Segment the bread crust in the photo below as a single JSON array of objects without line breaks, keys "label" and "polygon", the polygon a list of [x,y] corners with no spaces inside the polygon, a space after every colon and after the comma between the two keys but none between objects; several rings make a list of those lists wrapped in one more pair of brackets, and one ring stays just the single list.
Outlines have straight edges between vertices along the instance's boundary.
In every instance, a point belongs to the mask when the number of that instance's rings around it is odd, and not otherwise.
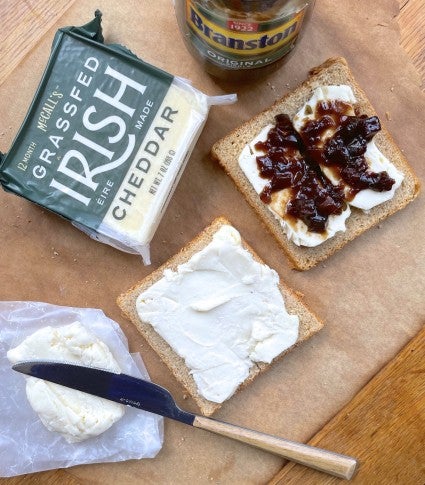
[{"label": "bread crust", "polygon": [[311,69],[309,76],[301,85],[278,100],[271,106],[249,120],[213,145],[211,152],[213,158],[222,166],[282,248],[294,268],[300,270],[308,270],[330,256],[350,241],[395,212],[403,208],[416,197],[419,191],[419,182],[402,153],[385,127],[373,138],[380,151],[404,174],[404,180],[392,199],[373,208],[367,213],[353,207],[352,212],[346,223],[346,232],[340,232],[316,247],[300,247],[289,241],[279,221],[261,200],[239,165],[238,160],[242,149],[268,124],[274,124],[274,116],[280,113],[286,113],[292,118],[310,97],[315,88],[323,85],[344,84],[351,86],[356,97],[361,113],[371,116],[377,115],[365,93],[357,83],[344,58],[337,57],[329,59],[319,66]]},{"label": "bread crust", "polygon": [[[222,404],[212,402],[199,395],[195,382],[184,361],[154,329],[149,323],[141,320],[136,309],[136,301],[139,295],[162,277],[165,269],[177,270],[177,266],[185,262],[194,254],[206,246],[220,227],[231,223],[223,217],[218,217],[205,229],[168,261],[148,276],[118,297],[117,303],[125,316],[132,322],[176,378],[185,388],[192,397],[204,415],[209,416],[219,409]],[[265,371],[276,361],[299,344],[313,335],[323,327],[322,321],[308,309],[297,294],[283,283],[279,282],[279,288],[285,301],[286,307],[289,313],[298,315],[300,320],[299,335],[297,342],[291,347],[277,356],[271,364],[258,363],[253,366],[247,379],[239,386],[238,391],[254,380],[256,376]],[[251,253],[256,261],[265,264],[262,260],[246,242],[242,240],[242,246]]]}]

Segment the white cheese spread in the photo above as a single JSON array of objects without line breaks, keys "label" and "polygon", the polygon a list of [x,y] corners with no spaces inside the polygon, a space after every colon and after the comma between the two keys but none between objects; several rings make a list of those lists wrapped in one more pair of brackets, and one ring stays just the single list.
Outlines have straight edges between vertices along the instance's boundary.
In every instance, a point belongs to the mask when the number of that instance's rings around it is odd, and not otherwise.
[{"label": "white cheese spread", "polygon": [[253,259],[251,253],[242,247],[240,235],[232,226],[224,225],[216,232],[211,243],[190,258],[186,263],[179,265],[176,271],[165,270],[163,277],[140,295],[137,301],[137,312],[142,320],[151,324],[158,334],[183,358],[195,381],[200,395],[211,401],[219,403],[229,398],[246,378],[255,362],[271,362],[275,357],[295,343],[298,337],[299,316],[287,314],[282,295],[278,288],[279,278],[275,271]]},{"label": "white cheese spread", "polygon": [[[50,430],[61,434],[69,443],[78,442],[103,433],[124,415],[124,406],[105,399],[94,396],[46,381],[29,376],[26,380],[26,392],[30,405],[39,416],[44,425]],[[23,361],[40,359],[74,363],[101,368],[114,372],[121,372],[118,364],[105,344],[78,322],[55,328],[49,326],[41,329],[29,336],[18,346],[8,351],[7,356],[12,363]]]},{"label": "white cheese spread", "polygon": [[359,191],[349,203],[352,206],[367,211],[384,202],[392,199],[396,191],[400,186],[403,180],[404,176],[382,153],[377,147],[373,140],[367,143],[367,149],[364,156],[369,165],[370,171],[378,173],[381,172],[386,171],[391,178],[395,181],[391,188],[392,190],[380,192],[369,189]]},{"label": "white cheese spread", "polygon": [[[354,105],[357,101],[350,86],[344,85],[340,85],[338,86],[329,86],[317,87],[313,92],[312,96],[297,113],[294,117],[293,122],[294,128],[299,132],[306,122],[306,121],[315,119],[314,115],[316,107],[320,102],[337,100],[342,101],[348,105]],[[335,130],[332,128],[326,131],[322,139],[324,141],[334,134]],[[350,115],[355,115],[353,106]]]},{"label": "white cheese spread", "polygon": [[[317,233],[309,231],[306,225],[300,219],[294,222],[292,218],[286,217],[286,208],[290,195],[290,190],[286,189],[273,193],[271,203],[266,205],[279,221],[289,240],[293,241],[296,245],[312,247],[320,244],[333,236],[339,231],[345,231],[345,222],[351,213],[350,206],[358,208],[366,211],[382,203],[391,199],[404,178],[402,173],[383,155],[373,141],[368,142],[365,157],[371,171],[376,172],[386,171],[395,181],[390,191],[379,192],[369,189],[359,191],[348,203],[347,208],[339,215],[332,215],[328,218],[325,233]],[[352,107],[350,114],[354,116],[354,105],[357,101],[351,87],[346,85],[339,86],[325,86],[316,88],[312,96],[297,113],[294,117],[293,122],[295,130],[300,131],[307,121],[315,119],[315,111],[317,104],[323,101],[341,100]],[[255,144],[266,140],[269,132],[275,125],[269,124],[249,143],[242,150],[239,160],[239,165],[257,193],[261,193],[269,180],[260,177],[256,158],[265,154],[261,151],[256,149]],[[330,167],[320,166],[321,170],[335,186],[342,182]],[[335,127],[331,127],[322,134],[319,146],[323,146],[328,139],[333,136],[336,131]],[[345,191],[350,191],[347,185]]]}]

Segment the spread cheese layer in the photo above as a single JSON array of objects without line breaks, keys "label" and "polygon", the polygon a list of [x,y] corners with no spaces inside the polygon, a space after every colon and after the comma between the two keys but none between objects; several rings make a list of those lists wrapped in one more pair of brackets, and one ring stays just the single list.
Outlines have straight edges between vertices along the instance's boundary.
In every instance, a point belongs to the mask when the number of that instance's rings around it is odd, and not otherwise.
[{"label": "spread cheese layer", "polygon": [[[271,203],[267,205],[269,209],[279,221],[289,240],[293,241],[296,245],[312,247],[317,246],[333,236],[339,231],[345,231],[345,222],[351,213],[350,206],[367,211],[376,206],[391,199],[403,180],[403,174],[380,152],[373,140],[368,143],[365,158],[371,171],[376,172],[387,171],[390,177],[396,180],[390,191],[379,192],[368,189],[359,191],[352,200],[348,202],[348,207],[339,215],[331,215],[328,219],[325,233],[316,233],[309,231],[306,225],[300,220],[295,221],[285,217],[285,209],[290,196],[290,189],[285,189],[273,194]],[[294,128],[299,132],[308,120],[313,120],[316,106],[319,102],[338,100],[342,101],[353,106],[357,101],[350,86],[344,85],[337,86],[325,86],[316,88],[312,96],[297,113],[293,120]],[[269,180],[260,177],[256,160],[257,156],[263,156],[263,152],[256,149],[254,144],[266,140],[267,136],[273,125],[269,124],[248,144],[244,148],[239,159],[239,165],[257,193],[261,193]],[[320,166],[323,172],[333,184],[342,183],[340,179],[335,177],[334,172],[328,167]],[[323,132],[321,141],[323,145],[335,132],[335,126]],[[351,114],[354,115],[354,106]]]},{"label": "spread cheese layer", "polygon": [[242,247],[240,235],[233,227],[225,225],[218,230],[209,244],[174,271],[168,269],[164,271],[164,276],[138,297],[137,310],[141,320],[149,323],[185,362],[194,378],[200,395],[211,401],[219,403],[229,398],[246,378],[255,362],[270,362],[282,352],[292,346],[297,341],[299,321],[298,316],[288,314],[278,285],[279,278],[276,272],[267,266],[254,260],[250,252]]},{"label": "spread cheese layer", "polygon": [[[78,442],[98,435],[104,432],[124,415],[124,406],[105,399],[94,396],[33,377],[27,377],[26,382],[26,393],[30,404],[48,430],[60,433],[69,443]],[[7,356],[12,363],[28,360],[42,359],[55,361],[70,362],[101,368],[114,372],[120,372],[119,366],[112,355],[107,346],[78,322],[61,327],[45,327],[28,336],[20,345],[8,351]]]}]

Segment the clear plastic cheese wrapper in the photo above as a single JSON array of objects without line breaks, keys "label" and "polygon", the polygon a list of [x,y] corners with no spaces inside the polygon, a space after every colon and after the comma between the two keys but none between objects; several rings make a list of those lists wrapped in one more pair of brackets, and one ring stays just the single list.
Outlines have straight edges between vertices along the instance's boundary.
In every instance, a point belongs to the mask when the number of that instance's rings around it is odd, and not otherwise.
[{"label": "clear plastic cheese wrapper", "polygon": [[163,418],[159,416],[126,406],[122,417],[103,433],[80,442],[70,443],[58,433],[47,429],[29,403],[26,394],[26,377],[12,370],[12,365],[7,356],[8,351],[17,347],[29,336],[40,330],[50,326],[54,329],[78,322],[88,331],[105,344],[123,373],[150,380],[139,353],[130,355],[126,338],[117,323],[106,317],[102,310],[64,307],[38,302],[0,302],[0,410],[0,476],[8,477],[45,470],[68,467],[81,464],[122,461],[131,459],[154,458],[161,448],[163,440]]},{"label": "clear plastic cheese wrapper", "polygon": [[97,11],[93,20],[82,27],[68,27],[59,30],[55,37],[50,58],[30,108],[9,152],[0,160],[0,182],[5,190],[18,194],[70,220],[76,226],[94,238],[124,251],[142,255],[145,265],[150,263],[149,244],[207,118],[210,106],[216,104],[228,104],[236,101],[236,95],[208,96],[191,86],[188,81],[173,76],[141,60],[125,47],[114,44],[104,45],[101,24],[101,13]]}]

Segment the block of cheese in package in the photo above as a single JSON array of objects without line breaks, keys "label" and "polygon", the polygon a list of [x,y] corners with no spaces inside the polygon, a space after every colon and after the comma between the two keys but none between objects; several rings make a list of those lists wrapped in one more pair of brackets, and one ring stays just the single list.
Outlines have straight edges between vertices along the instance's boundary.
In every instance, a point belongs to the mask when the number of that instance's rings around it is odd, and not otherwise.
[{"label": "block of cheese in package", "polygon": [[101,24],[101,13],[97,11],[93,20],[82,27],[68,27],[59,30],[55,36],[50,57],[31,106],[9,152],[2,156],[0,164],[0,181],[4,189],[24,197],[70,220],[74,225],[96,239],[128,252],[141,254],[145,263],[149,264],[149,244],[170,198],[206,120],[210,105],[230,103],[236,101],[236,95],[208,96],[193,87],[187,82],[144,62],[122,45],[104,45]]}]

